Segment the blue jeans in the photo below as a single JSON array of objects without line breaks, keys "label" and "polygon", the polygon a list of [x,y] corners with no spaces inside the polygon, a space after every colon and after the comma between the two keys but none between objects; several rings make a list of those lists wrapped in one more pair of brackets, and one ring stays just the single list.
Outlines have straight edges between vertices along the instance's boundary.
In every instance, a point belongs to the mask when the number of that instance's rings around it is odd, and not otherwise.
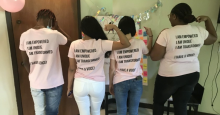
[{"label": "blue jeans", "polygon": [[63,85],[53,88],[49,89],[35,89],[31,88],[31,92],[34,103],[35,111],[35,115],[58,115],[59,106],[62,94],[62,91]]},{"label": "blue jeans", "polygon": [[117,115],[126,115],[127,113],[127,101],[128,99],[129,111],[129,115],[138,115],[138,111],[140,99],[142,94],[143,90],[142,80],[130,79],[132,80],[128,80],[115,84],[114,86],[114,90],[116,102],[117,108]]}]

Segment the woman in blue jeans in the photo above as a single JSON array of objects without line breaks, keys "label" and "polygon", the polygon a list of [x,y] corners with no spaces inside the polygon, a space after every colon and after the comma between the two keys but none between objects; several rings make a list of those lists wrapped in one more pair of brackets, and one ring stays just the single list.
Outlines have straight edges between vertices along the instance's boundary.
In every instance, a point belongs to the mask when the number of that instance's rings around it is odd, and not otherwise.
[{"label": "woman in blue jeans", "polygon": [[[176,5],[168,16],[172,26],[171,28],[163,30],[160,34],[150,54],[152,60],[157,61],[161,60],[159,69],[155,84],[154,95],[154,104],[153,115],[163,115],[164,104],[172,95],[174,103],[174,109],[175,115],[187,115],[187,103],[189,100],[195,86],[198,82],[199,78],[200,67],[198,57],[200,50],[203,45],[210,45],[214,43],[217,39],[217,35],[214,28],[212,23],[209,17],[205,16],[200,16],[196,18],[192,15],[192,11],[189,5],[185,3],[181,3]],[[199,26],[193,26],[188,24],[195,21],[200,22],[204,21],[205,23],[206,29]]]},{"label": "woman in blue jeans", "polygon": [[136,32],[135,23],[133,19],[131,17],[125,16],[120,21],[118,26],[128,39],[131,45],[130,47],[121,50],[117,50],[113,51],[110,57],[110,61],[109,80],[109,90],[112,95],[115,95],[116,102],[117,108],[117,114],[120,115],[126,115],[127,113],[127,98],[129,101],[129,115],[138,115],[138,109],[140,100],[142,93],[143,88],[142,83],[142,70],[140,66],[140,61],[143,55],[147,55],[151,49],[152,45],[152,40],[153,36],[150,28],[145,28],[147,33],[149,37],[148,45],[146,46],[143,40],[134,38]]},{"label": "woman in blue jeans", "polygon": [[[60,101],[61,100],[62,90],[64,82],[61,63],[59,49],[59,45],[64,45],[69,46],[72,41],[67,39],[71,38],[57,25],[55,14],[51,10],[47,9],[43,9],[38,12],[37,17],[37,25],[32,28],[21,34],[20,43],[19,49],[21,50],[21,54],[23,59],[23,63],[25,68],[29,74],[29,77],[31,93],[34,103],[35,115],[57,115],[58,113]],[[51,29],[54,28],[55,30]]]}]

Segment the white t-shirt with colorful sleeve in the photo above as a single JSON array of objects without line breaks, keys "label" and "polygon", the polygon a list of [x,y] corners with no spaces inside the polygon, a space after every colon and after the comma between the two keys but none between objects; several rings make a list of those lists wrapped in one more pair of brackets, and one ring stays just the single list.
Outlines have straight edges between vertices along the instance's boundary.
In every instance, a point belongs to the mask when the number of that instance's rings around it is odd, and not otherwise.
[{"label": "white t-shirt with colorful sleeve", "polygon": [[30,71],[29,76],[30,86],[31,88],[40,89],[47,89],[56,87],[61,85],[64,84],[63,76],[60,57],[59,49],[59,45],[65,45],[67,42],[67,38],[62,34],[55,30],[47,29],[48,28],[43,28],[41,29],[36,30],[34,29],[30,29],[23,33],[20,38],[20,44],[19,49],[26,52],[28,56],[30,64]]},{"label": "white t-shirt with colorful sleeve", "polygon": [[191,73],[196,72],[200,72],[200,67],[198,57],[200,50],[204,43],[204,40],[206,40],[209,34],[208,31],[203,28],[198,26],[184,25],[179,25],[162,31],[157,40],[156,43],[162,46],[166,47],[166,53],[163,59],[161,60],[158,74],[165,77],[173,77]]},{"label": "white t-shirt with colorful sleeve", "polygon": [[149,51],[148,51],[147,47],[143,41],[144,40],[132,38],[130,41],[131,46],[127,48],[119,50],[117,50],[113,51],[110,57],[110,59],[114,60],[117,62],[115,75],[113,80],[113,84],[117,84],[117,83],[132,79],[133,79],[140,75],[142,76],[142,69],[140,65],[141,57],[142,59],[143,54],[148,54]]},{"label": "white t-shirt with colorful sleeve", "polygon": [[105,75],[103,67],[104,65],[104,57],[106,52],[112,50],[113,41],[105,40],[98,39],[97,41],[96,39],[84,40],[80,39],[72,42],[70,47],[68,57],[71,58],[75,58],[77,63],[77,69],[75,74],[75,78],[83,78],[90,79],[96,81],[105,82]]}]

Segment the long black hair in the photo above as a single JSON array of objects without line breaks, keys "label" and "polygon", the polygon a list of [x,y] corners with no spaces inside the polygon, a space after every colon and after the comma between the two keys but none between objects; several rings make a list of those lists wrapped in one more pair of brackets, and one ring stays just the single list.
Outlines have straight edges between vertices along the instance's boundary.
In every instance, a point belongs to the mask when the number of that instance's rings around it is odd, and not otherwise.
[{"label": "long black hair", "polygon": [[97,20],[98,19],[96,19],[92,16],[86,16],[82,19],[81,24],[81,29],[84,34],[92,38],[92,39],[96,39],[96,40],[100,39],[104,40],[108,40],[108,39],[105,34],[102,27],[101,26]]},{"label": "long black hair", "polygon": [[196,19],[194,15],[192,15],[192,10],[190,6],[188,4],[184,3],[180,3],[178,4],[172,9],[171,13],[176,15],[178,18],[180,20],[187,24],[190,23],[194,22],[195,20],[196,22]]},{"label": "long black hair", "polygon": [[48,19],[50,19],[52,22],[52,26],[54,26],[55,25],[56,17],[54,13],[49,9],[41,9],[37,14],[37,21],[40,19],[45,19],[43,20]]},{"label": "long black hair", "polygon": [[[108,40],[108,39],[105,34],[102,27],[101,26],[97,20],[98,19],[96,19],[92,16],[86,16],[82,19],[81,24],[81,29],[84,34],[92,38],[92,39],[96,39],[96,40],[100,39],[104,40]],[[110,56],[111,52],[112,51],[109,51],[105,53],[105,58],[108,58]]]}]

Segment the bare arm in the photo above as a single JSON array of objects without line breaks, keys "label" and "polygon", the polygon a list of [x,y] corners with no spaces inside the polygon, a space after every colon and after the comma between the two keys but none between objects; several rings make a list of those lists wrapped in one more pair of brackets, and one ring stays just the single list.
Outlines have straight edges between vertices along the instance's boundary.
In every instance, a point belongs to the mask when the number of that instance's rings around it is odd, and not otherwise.
[{"label": "bare arm", "polygon": [[204,21],[205,23],[206,29],[209,33],[209,34],[208,38],[204,41],[204,45],[210,45],[214,43],[215,43],[215,42],[217,39],[217,34],[211,20],[208,16],[200,16],[197,18],[197,22],[201,22]]},{"label": "bare arm", "polygon": [[67,87],[68,91],[67,89],[67,96],[69,92],[73,90],[73,82],[76,70],[77,66],[76,63],[77,65],[75,58],[69,58],[69,62],[68,77],[68,89]]},{"label": "bare arm", "polygon": [[26,52],[27,51],[21,51],[22,58],[23,62],[23,64],[27,72],[30,73],[30,65],[28,56]]},{"label": "bare arm", "polygon": [[147,48],[149,52],[149,53],[145,55],[149,56],[152,48],[153,36],[151,29],[151,28],[144,27],[146,31],[148,36],[149,36],[149,38],[147,42]]},{"label": "bare arm", "polygon": [[72,41],[70,36],[61,28],[59,26],[57,21],[56,20],[54,28],[62,34],[67,38],[67,43],[65,44],[66,46],[70,47]]},{"label": "bare arm", "polygon": [[109,90],[110,94],[114,95],[113,84],[113,80],[115,72],[116,66],[116,62],[117,64],[116,60],[112,60],[111,58],[110,62],[109,73]]},{"label": "bare arm", "polygon": [[69,35],[64,31],[63,32],[62,28],[58,27],[56,30],[63,34],[67,39],[67,43],[65,45],[69,47],[70,47],[72,40],[71,40]]},{"label": "bare arm", "polygon": [[120,41],[121,42],[113,42],[112,50],[116,50],[126,48],[130,46],[131,45],[127,38],[121,30],[120,32],[120,30],[117,26],[110,24],[109,24],[105,26],[105,30],[108,31],[112,29],[114,29],[117,33],[119,37]]},{"label": "bare arm", "polygon": [[166,47],[160,45],[156,43],[155,43],[153,47],[151,53],[150,51],[150,56],[153,61],[157,61],[161,60],[164,56],[166,52]]}]

